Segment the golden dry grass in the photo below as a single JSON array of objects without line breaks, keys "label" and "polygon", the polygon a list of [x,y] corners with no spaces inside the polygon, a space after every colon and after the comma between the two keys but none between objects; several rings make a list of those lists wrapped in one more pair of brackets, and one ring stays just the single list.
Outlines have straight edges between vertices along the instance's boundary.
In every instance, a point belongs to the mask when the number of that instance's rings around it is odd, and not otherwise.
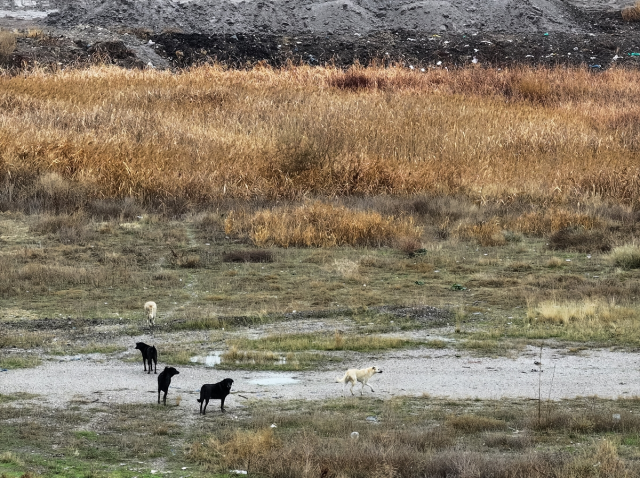
[{"label": "golden dry grass", "polygon": [[[438,194],[462,193],[478,201],[499,200],[509,202],[520,195],[546,204],[593,195],[633,204],[640,196],[640,104],[637,100],[640,73],[613,69],[596,76],[583,69],[562,70],[540,69],[432,71],[422,73],[396,68],[354,69],[346,73],[335,69],[299,67],[234,71],[215,66],[195,68],[178,74],[156,71],[131,71],[105,67],[48,74],[38,70],[18,76],[0,76],[0,171],[3,202],[16,202],[34,195],[50,203],[75,201],[79,198],[134,197],[146,204],[161,206],[178,199],[185,205],[231,198],[292,199],[322,195],[330,196],[431,193]],[[55,172],[62,180],[38,184],[38,177]],[[355,89],[348,76],[360,78]]]},{"label": "golden dry grass", "polygon": [[16,46],[16,36],[14,33],[6,31],[0,31],[0,59],[9,55],[15,50]]},{"label": "golden dry grass", "polygon": [[636,244],[626,244],[613,249],[611,253],[611,259],[615,265],[624,269],[636,269],[640,268],[640,247]]},{"label": "golden dry grass", "polygon": [[578,323],[586,325],[590,323],[599,324],[611,324],[620,321],[632,319],[636,320],[637,312],[632,308],[619,306],[614,302],[592,301],[570,302],[559,303],[552,301],[546,301],[528,309],[528,316],[529,320],[539,323],[563,324]]},{"label": "golden dry grass", "polygon": [[297,207],[286,207],[267,210],[261,210],[250,216],[243,211],[230,213],[225,222],[225,232],[230,235],[247,236],[258,246],[270,246],[289,247],[293,246],[312,247],[330,247],[346,245],[361,246],[371,246],[390,245],[397,241],[409,237],[418,242],[421,230],[414,225],[411,218],[401,219],[383,216],[376,212],[354,211],[342,206],[335,206],[319,202],[314,202]]},{"label": "golden dry grass", "polygon": [[623,8],[621,12],[622,18],[626,21],[634,22],[636,21],[640,21],[640,1],[637,1],[634,5]]}]

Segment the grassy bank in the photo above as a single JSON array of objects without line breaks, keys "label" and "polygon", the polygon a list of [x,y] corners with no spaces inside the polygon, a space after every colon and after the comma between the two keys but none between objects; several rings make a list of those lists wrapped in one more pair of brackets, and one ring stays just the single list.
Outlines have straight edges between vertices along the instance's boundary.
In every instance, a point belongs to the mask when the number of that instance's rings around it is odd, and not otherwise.
[{"label": "grassy bank", "polygon": [[[426,397],[398,398],[387,401],[357,398],[323,401],[281,402],[243,401],[244,406],[226,414],[213,411],[205,417],[196,417],[182,404],[166,408],[154,405],[109,405],[79,401],[71,403],[68,410],[42,408],[18,401],[34,397],[1,396],[0,415],[6,423],[0,431],[0,474],[6,477],[39,476],[147,477],[168,472],[182,476],[226,476],[227,470],[240,469],[253,474],[276,477],[325,476],[363,477],[368,476],[463,476],[602,477],[638,477],[638,445],[640,429],[638,400],[603,400],[589,398],[542,404],[540,416],[535,402],[525,400],[491,401],[452,401]],[[56,434],[46,432],[54,425]]]}]

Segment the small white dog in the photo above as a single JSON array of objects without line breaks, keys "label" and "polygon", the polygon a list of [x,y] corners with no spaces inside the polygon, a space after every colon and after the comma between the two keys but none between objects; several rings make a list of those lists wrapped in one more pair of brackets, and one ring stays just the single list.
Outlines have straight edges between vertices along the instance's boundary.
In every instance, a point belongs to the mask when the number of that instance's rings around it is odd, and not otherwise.
[{"label": "small white dog", "polygon": [[155,326],[155,320],[157,311],[157,307],[156,303],[152,301],[149,301],[144,304],[144,309],[147,314],[147,318],[149,326],[151,327]]},{"label": "small white dog", "polygon": [[377,373],[381,373],[383,372],[374,366],[369,368],[361,369],[350,369],[346,371],[344,377],[335,379],[337,382],[341,382],[346,384],[350,382],[351,384],[351,394],[354,395],[353,390],[354,385],[358,382],[362,383],[361,395],[363,394],[363,390],[365,385],[369,387],[373,393],[374,392],[373,388],[367,383],[372,376]]}]

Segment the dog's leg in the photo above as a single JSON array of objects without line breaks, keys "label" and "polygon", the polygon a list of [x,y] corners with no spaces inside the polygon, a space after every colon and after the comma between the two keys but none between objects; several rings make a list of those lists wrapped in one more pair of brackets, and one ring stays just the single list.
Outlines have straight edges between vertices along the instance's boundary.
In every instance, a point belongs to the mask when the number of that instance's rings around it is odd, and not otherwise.
[{"label": "dog's leg", "polygon": [[203,400],[204,402],[204,406],[203,415],[207,414],[206,413],[206,409],[208,405],[209,401],[209,398],[207,398]]},{"label": "dog's leg", "polygon": [[161,392],[162,391],[158,390],[158,404],[160,404],[160,396]]},{"label": "dog's leg", "polygon": [[225,412],[224,404],[225,400],[226,397],[223,396],[221,400],[221,411],[224,412]]},{"label": "dog's leg", "polygon": [[145,372],[147,371],[146,364],[146,360],[144,356],[143,358],[143,364],[144,370]]},{"label": "dog's leg", "polygon": [[163,402],[166,407],[166,397],[168,392],[164,392],[163,398]]}]

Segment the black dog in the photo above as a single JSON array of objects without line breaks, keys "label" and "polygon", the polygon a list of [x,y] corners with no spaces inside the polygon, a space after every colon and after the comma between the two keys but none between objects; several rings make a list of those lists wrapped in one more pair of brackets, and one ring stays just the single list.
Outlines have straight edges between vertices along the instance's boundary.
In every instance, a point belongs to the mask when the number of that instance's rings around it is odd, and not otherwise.
[{"label": "black dog", "polygon": [[[200,403],[200,414],[206,414],[206,408],[210,399],[221,399],[221,411],[225,412],[224,406],[225,398],[230,392],[233,382],[234,381],[228,377],[220,382],[213,384],[206,384],[201,387],[200,398],[196,400]],[[204,410],[203,407],[203,402],[204,404]]]},{"label": "black dog", "polygon": [[160,392],[163,391],[164,393],[163,400],[166,407],[166,398],[171,381],[171,378],[179,373],[175,368],[171,367],[165,367],[164,371],[161,372],[158,377],[158,404],[160,404]]},{"label": "black dog", "polygon": [[135,349],[139,349],[141,351],[143,360],[144,371],[147,371],[146,365],[147,361],[149,365],[149,369],[148,373],[150,374],[152,367],[152,359],[155,364],[155,372],[157,375],[157,350],[154,346],[150,346],[146,344],[141,342],[137,342]]}]

